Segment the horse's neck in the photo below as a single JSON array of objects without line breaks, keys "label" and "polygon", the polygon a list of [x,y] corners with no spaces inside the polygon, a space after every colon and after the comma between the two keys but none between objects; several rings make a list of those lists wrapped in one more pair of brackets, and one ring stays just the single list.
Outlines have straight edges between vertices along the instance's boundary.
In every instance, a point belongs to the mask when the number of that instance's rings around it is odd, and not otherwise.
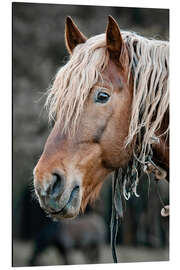
[{"label": "horse's neck", "polygon": [[[168,172],[167,173],[168,175],[169,167],[169,133],[166,133],[160,137],[160,143],[153,146],[153,153],[154,153],[153,157],[157,164]],[[156,135],[159,136],[165,132],[168,128],[169,124],[169,109],[165,114],[160,127]]]}]

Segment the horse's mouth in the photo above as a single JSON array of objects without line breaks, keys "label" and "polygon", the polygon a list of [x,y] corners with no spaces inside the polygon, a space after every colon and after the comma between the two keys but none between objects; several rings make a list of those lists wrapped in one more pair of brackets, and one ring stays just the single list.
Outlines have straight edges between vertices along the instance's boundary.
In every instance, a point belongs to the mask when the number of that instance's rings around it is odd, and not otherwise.
[{"label": "horse's mouth", "polygon": [[69,199],[65,205],[60,210],[56,211],[48,211],[48,213],[51,217],[55,219],[66,218],[72,218],[77,216],[79,212],[80,204],[80,186],[78,185],[76,185],[73,189],[70,195]]}]

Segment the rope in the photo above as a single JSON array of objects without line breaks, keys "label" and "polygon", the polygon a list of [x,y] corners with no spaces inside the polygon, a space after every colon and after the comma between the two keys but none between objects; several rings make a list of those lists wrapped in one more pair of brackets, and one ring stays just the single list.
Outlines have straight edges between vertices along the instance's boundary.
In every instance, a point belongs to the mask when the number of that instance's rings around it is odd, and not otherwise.
[{"label": "rope", "polygon": [[169,216],[169,206],[165,206],[160,193],[158,184],[158,180],[165,179],[166,177],[166,171],[156,165],[152,160],[153,153],[151,149],[150,156],[149,154],[144,162],[140,161],[134,153],[134,159],[130,161],[127,167],[123,169],[121,168],[115,170],[113,179],[112,180],[112,206],[111,221],[110,228],[111,242],[112,256],[115,264],[116,262],[117,264],[116,243],[119,223],[123,218],[123,213],[122,194],[127,201],[133,193],[136,197],[140,197],[137,193],[137,187],[142,169],[147,174],[149,179],[149,174],[153,173],[155,175],[156,183],[156,191],[160,202],[162,206],[161,215],[164,216]]},{"label": "rope", "polygon": [[112,182],[112,204],[111,223],[110,227],[111,235],[111,242],[112,254],[114,262],[115,263],[117,263],[116,244],[117,234],[118,232],[119,218],[122,219],[123,217],[123,209],[121,193],[122,187],[121,188],[122,173],[122,169],[117,169],[114,174],[114,176]]}]

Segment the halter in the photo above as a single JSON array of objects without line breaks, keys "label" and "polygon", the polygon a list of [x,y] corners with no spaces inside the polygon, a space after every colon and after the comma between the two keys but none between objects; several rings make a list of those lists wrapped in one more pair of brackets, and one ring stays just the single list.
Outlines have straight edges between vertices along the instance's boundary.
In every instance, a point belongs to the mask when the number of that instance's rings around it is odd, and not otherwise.
[{"label": "halter", "polygon": [[153,173],[155,177],[157,195],[162,206],[161,215],[164,216],[169,216],[169,206],[165,206],[165,205],[161,197],[158,185],[159,180],[165,179],[167,175],[166,171],[155,164],[152,159],[152,149],[149,154],[146,158],[145,162],[142,163],[134,153],[134,160],[130,161],[126,168],[120,168],[115,170],[114,175],[112,182],[112,205],[111,222],[110,226],[111,242],[112,254],[114,263],[117,263],[116,246],[116,241],[118,229],[119,222],[121,223],[123,219],[123,202],[122,197],[128,201],[133,193],[136,197],[140,197],[137,193],[137,186],[139,182],[139,178],[142,176],[142,171],[147,174],[150,181],[149,173]]}]

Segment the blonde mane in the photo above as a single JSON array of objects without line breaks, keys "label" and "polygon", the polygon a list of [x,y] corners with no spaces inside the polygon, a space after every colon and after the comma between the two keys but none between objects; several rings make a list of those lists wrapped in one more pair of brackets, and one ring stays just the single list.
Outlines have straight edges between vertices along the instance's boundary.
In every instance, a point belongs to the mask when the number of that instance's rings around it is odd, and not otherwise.
[{"label": "blonde mane", "polygon": [[165,41],[153,40],[145,38],[133,33],[129,34],[129,32],[123,32],[122,34],[128,48],[130,59],[130,71],[133,75],[134,80],[133,93],[132,111],[128,137],[127,138],[126,145],[130,144],[136,136],[136,148],[139,160],[143,163],[145,162],[145,158],[149,155],[152,143],[159,143],[160,136],[167,134],[169,128],[162,134],[157,135],[158,129],[160,128],[163,118],[169,107],[169,43]]},{"label": "blonde mane", "polygon": [[[121,33],[128,50],[130,61],[129,74],[133,74],[134,83],[132,109],[131,119],[129,129],[129,133],[126,142],[126,146],[132,143],[136,136],[136,144],[140,149],[137,153],[139,159],[143,162],[150,151],[152,142],[158,142],[157,132],[160,126],[165,113],[168,109],[169,103],[169,43],[164,41],[152,40],[142,37],[134,33],[122,31]],[[69,60],[65,66],[61,67],[56,76],[53,84],[48,92],[48,96],[46,101],[46,105],[49,109],[49,119],[55,119],[61,123],[64,132],[69,131],[74,133],[78,125],[78,120],[83,111],[83,108],[91,89],[99,80],[102,72],[109,63],[109,54],[106,48],[105,33],[88,39],[85,43],[78,45],[74,50]],[[155,113],[156,116],[154,120]]]}]

